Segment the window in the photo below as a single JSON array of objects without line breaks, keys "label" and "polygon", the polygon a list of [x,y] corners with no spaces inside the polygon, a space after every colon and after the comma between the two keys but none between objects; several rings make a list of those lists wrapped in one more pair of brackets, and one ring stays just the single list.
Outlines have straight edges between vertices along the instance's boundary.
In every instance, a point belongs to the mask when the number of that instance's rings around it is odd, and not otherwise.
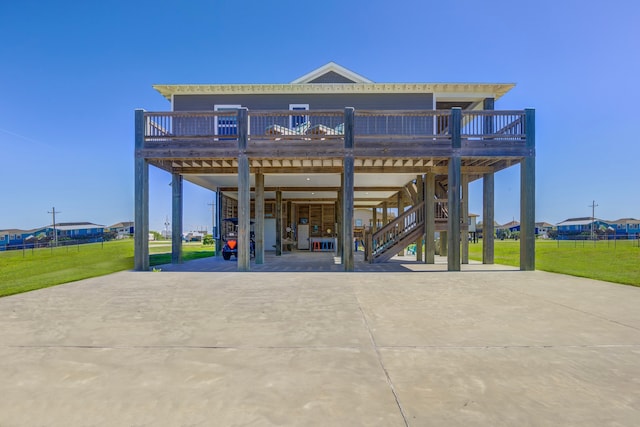
[{"label": "window", "polygon": [[[224,116],[222,117],[216,117],[214,127],[214,135],[232,135],[235,137],[237,134],[237,116]],[[242,107],[239,105],[214,105],[214,111],[235,111]]]},{"label": "window", "polygon": [[[289,127],[292,129],[300,125],[307,123],[309,119],[309,115],[291,115],[290,118]],[[305,111],[309,111],[309,104],[289,104],[289,110],[294,111],[298,110]]]}]

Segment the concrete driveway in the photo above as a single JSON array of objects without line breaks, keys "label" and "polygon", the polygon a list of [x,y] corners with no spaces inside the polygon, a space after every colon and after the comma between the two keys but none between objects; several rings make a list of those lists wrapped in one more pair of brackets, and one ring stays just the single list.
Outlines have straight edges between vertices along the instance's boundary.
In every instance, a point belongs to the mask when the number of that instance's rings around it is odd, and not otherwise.
[{"label": "concrete driveway", "polygon": [[498,266],[468,265],[459,273],[444,272],[445,266],[431,266],[432,271],[410,271],[423,268],[397,259],[394,267],[373,272],[289,271],[282,267],[272,272],[205,272],[206,260],[179,266],[184,271],[124,272],[0,299],[0,426],[529,426],[638,426],[640,420],[640,289],[542,272],[522,272]]}]

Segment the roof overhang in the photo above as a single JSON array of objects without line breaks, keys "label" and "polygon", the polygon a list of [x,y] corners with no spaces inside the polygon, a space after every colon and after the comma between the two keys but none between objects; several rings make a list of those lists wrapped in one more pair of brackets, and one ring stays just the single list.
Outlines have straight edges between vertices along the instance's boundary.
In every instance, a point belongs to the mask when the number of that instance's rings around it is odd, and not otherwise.
[{"label": "roof overhang", "polygon": [[437,98],[466,99],[492,97],[497,100],[514,87],[515,83],[366,83],[318,83],[314,84],[232,84],[226,85],[218,84],[159,85],[152,86],[169,101],[175,95],[235,95],[258,94],[384,94],[432,93],[436,94]]}]

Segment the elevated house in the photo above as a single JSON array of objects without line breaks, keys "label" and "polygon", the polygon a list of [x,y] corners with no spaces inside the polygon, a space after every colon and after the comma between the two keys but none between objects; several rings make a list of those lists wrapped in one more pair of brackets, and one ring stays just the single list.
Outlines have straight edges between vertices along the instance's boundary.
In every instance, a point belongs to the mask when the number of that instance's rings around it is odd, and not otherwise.
[{"label": "elevated house", "polygon": [[[483,178],[483,219],[491,228],[483,242],[483,262],[493,263],[494,173],[520,163],[521,169],[521,270],[534,269],[535,124],[533,110],[495,111],[494,103],[515,85],[498,83],[379,83],[331,62],[287,84],[236,84],[154,85],[155,89],[170,102],[170,112],[135,111],[135,269],[148,271],[148,167],[155,166],[172,174],[172,235],[181,235],[183,179],[216,192],[217,217],[224,235],[227,217],[238,218],[238,271],[250,269],[249,238],[253,231],[256,244],[255,264],[264,263],[264,252],[273,246],[279,255],[284,241],[296,243],[298,250],[313,249],[311,242],[329,245],[341,256],[345,271],[353,271],[354,210],[371,209],[371,232],[366,235],[366,258],[371,262],[384,262],[410,243],[420,241],[433,242],[437,230],[447,241],[448,270],[457,271],[468,259],[468,240],[460,238],[468,232],[468,183]],[[434,263],[434,246],[427,243],[423,261]],[[177,238],[172,249],[174,263],[181,262],[181,249]],[[391,220],[387,213],[390,208],[401,214]]]},{"label": "elevated house", "polygon": [[615,234],[616,238],[629,239],[640,239],[640,220],[633,218],[622,218],[615,221],[612,221],[608,224],[615,230]]},{"label": "elevated house", "polygon": [[575,218],[570,218],[555,225],[557,228],[558,239],[562,240],[591,237],[592,230],[595,234],[599,230],[606,230],[610,227],[609,222],[597,218],[585,217],[579,217]]},{"label": "elevated house", "polygon": [[59,223],[29,230],[20,230],[14,229],[0,230],[0,250],[17,249],[38,247],[53,240],[58,242],[68,240],[81,241],[89,243],[99,241],[103,236],[104,226],[95,224],[88,222],[70,222],[68,223]]}]

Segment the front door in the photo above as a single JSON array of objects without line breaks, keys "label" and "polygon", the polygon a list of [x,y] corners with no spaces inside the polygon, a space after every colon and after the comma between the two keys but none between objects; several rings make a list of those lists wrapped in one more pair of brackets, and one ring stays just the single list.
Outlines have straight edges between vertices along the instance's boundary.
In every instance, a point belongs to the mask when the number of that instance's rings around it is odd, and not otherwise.
[{"label": "front door", "polygon": [[297,248],[301,250],[309,250],[309,224],[299,224],[298,227],[297,238],[298,236],[297,243]]}]

